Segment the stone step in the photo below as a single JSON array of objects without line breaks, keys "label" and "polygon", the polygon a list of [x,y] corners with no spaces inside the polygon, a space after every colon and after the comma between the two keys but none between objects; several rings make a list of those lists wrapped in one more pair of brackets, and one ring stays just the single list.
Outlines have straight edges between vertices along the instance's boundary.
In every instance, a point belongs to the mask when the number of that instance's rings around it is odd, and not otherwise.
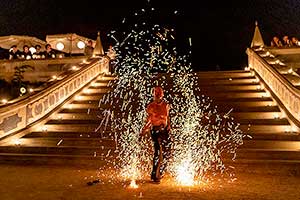
[{"label": "stone step", "polygon": [[211,92],[203,93],[207,96],[215,98],[221,98],[219,97],[226,98],[226,97],[233,98],[250,98],[248,99],[254,98],[258,98],[269,97],[267,93],[264,91],[246,92],[223,92],[209,91]]},{"label": "stone step", "polygon": [[[99,128],[95,126],[87,125],[75,125],[45,125],[44,127],[40,127],[40,130],[37,130],[32,133],[33,136],[41,136],[43,135],[49,137],[62,137],[60,138],[67,137],[67,138],[74,137],[89,137],[93,138],[101,136],[100,138],[104,138],[113,139],[115,138],[115,133],[111,132],[109,127],[103,127]],[[267,135],[272,135],[269,137],[279,137],[279,139],[283,135],[294,135],[291,125],[249,125],[239,125],[238,128],[243,131],[244,135],[249,135],[253,137],[255,136],[263,138]],[[294,137],[298,138],[295,135]],[[47,129],[45,132],[45,128]]]},{"label": "stone step", "polygon": [[81,100],[99,100],[106,94],[104,93],[80,93],[79,96],[78,94],[76,98],[75,96],[74,99],[75,101],[77,97],[80,101]]},{"label": "stone step", "polygon": [[220,85],[247,85],[254,84],[259,85],[259,81],[254,77],[253,78],[233,79],[235,78],[229,79],[231,78],[225,79],[199,79],[197,82],[199,86],[206,85],[215,85],[213,86]]},{"label": "stone step", "polygon": [[225,113],[230,111],[238,113],[247,112],[261,112],[259,113],[268,112],[280,112],[280,110],[278,106],[265,106],[249,107],[237,106],[233,107],[222,105],[221,107],[220,103],[218,106],[217,104],[217,108],[216,110],[220,113]]},{"label": "stone step", "polygon": [[[81,103],[75,103],[77,104],[69,103],[71,104],[67,104],[66,107],[68,109],[78,109],[76,108],[85,109],[99,109],[99,104],[89,104],[83,103],[79,104]],[[109,108],[109,106],[105,106],[108,108]]]},{"label": "stone step", "polygon": [[247,124],[256,125],[272,125],[270,126],[275,125],[290,125],[289,121],[287,119],[283,118],[279,119],[262,119],[264,120],[260,119],[238,119],[235,121],[243,125],[244,124],[249,125]]},{"label": "stone step", "polygon": [[[103,119],[79,119],[81,120],[75,119],[52,119],[48,121],[47,121],[46,125],[70,125],[74,124],[79,125],[89,125],[96,126],[100,124],[102,120]],[[288,125],[290,124],[287,119],[283,118],[279,119],[263,119],[265,120],[257,119],[240,119],[236,120],[238,123],[248,125],[248,124],[255,125]]]},{"label": "stone step", "polygon": [[[59,139],[64,138],[68,139],[75,138],[95,138],[99,139],[99,138],[104,140],[106,138],[105,136],[109,135],[109,132],[100,133],[94,132],[54,132],[49,131],[45,132],[32,132],[22,137],[25,138],[55,138]],[[300,140],[300,133],[276,132],[278,133],[268,132],[262,132],[258,133],[253,133],[249,134],[250,138],[246,137],[242,140],[273,140],[292,141],[296,141]],[[108,140],[110,140],[114,141],[113,137],[110,136]]]},{"label": "stone step", "polygon": [[[80,134],[85,133],[99,133],[103,134],[103,131],[108,132],[110,129],[110,123],[109,121],[106,127],[103,125],[100,127],[102,120],[96,120],[92,117],[92,123],[87,122],[90,120],[75,120],[71,119],[65,120],[52,120],[48,123],[35,129],[35,131],[45,132],[60,132],[58,131],[67,132],[79,132]],[[241,119],[233,118],[235,124],[240,124],[240,128],[244,131],[251,133],[255,133],[256,130],[258,133],[262,133],[266,130],[267,133],[272,133],[272,130],[274,133],[283,132],[292,132],[292,128],[289,123],[286,119],[253,119],[253,122],[249,119],[244,119],[246,120]],[[206,121],[202,123],[206,123],[207,119]],[[104,134],[105,136],[108,134]],[[211,119],[213,121],[215,120]],[[113,133],[110,134],[113,135]]]},{"label": "stone step", "polygon": [[20,153],[27,154],[44,154],[42,155],[50,154],[55,155],[53,154],[60,155],[74,155],[97,156],[114,157],[116,156],[115,149],[115,148],[107,146],[92,147],[88,146],[79,146],[81,147],[75,146],[25,146],[19,145],[21,146],[0,146],[0,153],[15,153],[22,154]]},{"label": "stone step", "polygon": [[230,91],[234,92],[237,91],[243,92],[258,91],[262,91],[260,90],[266,91],[259,85],[225,85],[227,86],[219,85],[218,87],[211,85],[203,85],[200,89],[200,91],[216,91],[225,92]]},{"label": "stone step", "polygon": [[273,99],[270,97],[241,97],[219,96],[205,96],[208,98],[212,100],[212,102],[219,102],[224,103],[228,102],[230,104],[232,102],[255,102],[260,101],[262,102],[269,101],[267,102],[272,101],[273,103]]},{"label": "stone step", "polygon": [[95,82],[91,82],[90,85],[87,86],[87,89],[100,89],[109,87],[108,84],[108,82],[101,82],[93,81]]},{"label": "stone step", "polygon": [[96,111],[91,113],[87,113],[87,109],[86,112],[82,113],[61,113],[53,114],[53,115],[49,117],[49,119],[62,120],[62,119],[67,120],[73,119],[78,120],[84,119],[85,120],[90,120],[88,119],[95,120],[99,119],[98,120],[102,119],[104,115],[103,116],[102,111],[98,111],[96,114]]},{"label": "stone step", "polygon": [[[230,113],[229,116],[235,118],[236,120],[243,119],[271,119],[284,118],[284,116],[280,111],[274,112],[235,112],[234,108]],[[59,120],[64,119],[68,120],[73,119],[79,120],[83,119],[88,120],[97,120],[102,119],[103,115],[102,116],[100,111],[99,114],[94,113],[96,112],[90,113],[88,114],[86,110],[84,113],[59,113],[52,116],[49,118]],[[218,114],[222,116],[228,112],[218,112]]]},{"label": "stone step", "polygon": [[112,162],[108,161],[113,159],[109,158],[99,155],[101,156],[80,155],[74,155],[76,154],[71,155],[49,154],[40,154],[12,153],[0,153],[0,163],[7,164],[17,164],[22,165],[27,164],[34,165],[57,166],[61,165],[64,166],[80,167],[96,169],[103,166],[112,166]]},{"label": "stone step", "polygon": [[209,78],[222,77],[230,78],[231,77],[246,77],[253,76],[251,72],[249,71],[239,70],[236,70],[232,71],[215,71],[199,72],[195,75],[200,78],[209,77]]},{"label": "stone step", "polygon": [[[228,79],[230,78],[235,79],[244,79],[255,78],[255,77],[252,72],[226,72],[222,71],[221,73],[211,72],[200,72],[192,74],[191,77],[195,78],[201,81],[202,80],[209,80]],[[169,82],[176,77],[176,75],[175,73],[169,74],[163,73],[161,74],[156,74],[158,75],[154,78],[162,78],[168,81]]]},{"label": "stone step", "polygon": [[[261,106],[266,106],[271,105],[276,103],[270,98],[269,99],[263,98],[263,100],[259,101],[260,100],[254,101],[252,100],[256,98],[241,98],[242,101],[240,102],[234,101],[230,102],[220,101],[213,101],[210,103],[215,104],[220,104],[240,106],[252,106],[256,105]],[[83,99],[81,100],[74,100],[69,103],[72,104],[87,104],[93,106],[100,106],[98,105],[104,106],[108,106],[109,104],[109,103],[104,104],[104,103],[97,99]],[[208,97],[211,98],[215,98],[213,97]],[[258,99],[260,99],[259,97]],[[248,99],[248,103],[247,101]]]},{"label": "stone step", "polygon": [[[278,105],[271,99],[264,99],[260,101],[259,100],[255,101],[252,100],[254,99],[241,99],[241,101],[221,101],[221,99],[217,101],[215,100],[212,101],[211,104],[214,105],[222,107],[259,107],[270,106],[274,106]],[[246,101],[247,100],[249,101]]]},{"label": "stone step", "polygon": [[36,131],[40,131],[49,132],[47,131],[54,132],[52,131],[59,132],[92,132],[96,132],[95,130],[97,129],[100,123],[98,124],[92,124],[94,125],[88,124],[62,124],[56,125],[58,124],[52,124],[44,125],[40,127],[36,128],[35,132]]},{"label": "stone step", "polygon": [[106,86],[106,87],[93,88],[95,87],[90,86],[88,87],[83,89],[82,92],[83,93],[88,95],[89,94],[97,94],[106,93],[110,91],[112,89]]},{"label": "stone step", "polygon": [[[259,103],[256,107],[254,103],[248,104],[245,101],[244,103],[245,106],[242,105],[230,104],[221,103],[217,104],[212,104],[211,109],[215,108],[215,105],[218,112],[219,113],[226,113],[230,111],[234,113],[238,112],[242,113],[243,112],[254,112],[258,113],[271,112],[280,112],[280,110],[278,106],[270,106],[262,104],[261,107]],[[103,109],[108,109],[115,112],[116,113],[121,113],[122,111],[118,109],[114,109],[114,106],[110,105],[101,105],[101,107],[98,106],[100,105],[90,104],[68,104],[65,108],[59,111],[59,113],[72,113],[76,114],[77,113],[90,114],[94,115],[96,114],[100,115],[103,111]]]},{"label": "stone step", "polygon": [[71,106],[66,105],[64,109],[59,110],[59,114],[79,114],[79,113],[95,115],[101,114],[104,111],[100,109],[102,108],[91,108],[93,109],[87,108],[74,108]]},{"label": "stone step", "polygon": [[[111,148],[109,149],[106,147],[95,148],[87,147],[82,148],[74,147],[51,147],[53,146],[41,147],[36,146],[34,147],[22,146],[12,146],[0,147],[0,155],[3,156],[3,154],[17,154],[26,156],[31,155],[33,156],[38,154],[41,157],[45,156],[46,157],[53,155],[61,156],[80,157],[78,156],[103,157],[110,157],[112,158],[117,155]],[[258,146],[247,148],[245,145],[237,149],[237,155],[236,159],[245,159],[254,160],[265,159],[272,160],[270,159],[279,160],[299,160],[300,156],[300,152],[298,146],[300,141],[296,142],[276,142],[272,141],[266,146],[269,148],[265,148],[265,144],[263,144],[264,147],[260,149]],[[296,148],[290,148],[290,144],[294,147]],[[108,152],[109,150],[112,150],[108,153]]]},{"label": "stone step", "polygon": [[271,150],[292,151],[299,151],[300,154],[300,141],[288,141],[270,140],[245,140],[243,145],[239,147],[241,148],[239,149],[252,149],[254,150],[258,149]]},{"label": "stone step", "polygon": [[[273,108],[277,107],[274,101],[263,101],[245,102],[247,101],[241,102],[235,102],[237,101],[231,102],[216,102],[212,101],[211,103],[211,107],[217,106],[218,107],[223,109],[221,110],[231,110],[227,108],[233,108],[234,111],[239,110],[251,109],[245,107],[251,107],[257,111],[261,110],[261,112],[264,112],[264,109],[272,109],[270,108],[265,108],[271,106],[273,106]],[[109,104],[104,104],[98,100],[92,100],[94,101],[87,100],[89,101],[73,101],[65,107],[69,109],[96,109],[112,109],[116,104],[111,105]],[[74,111],[74,113],[78,112],[79,111]],[[83,112],[85,113],[87,111],[86,110]],[[257,109],[253,108],[256,107]]]},{"label": "stone step", "polygon": [[112,81],[117,79],[117,77],[108,75],[104,75],[106,76],[100,76],[96,79],[97,80],[93,82],[107,82]]},{"label": "stone step", "polygon": [[[82,104],[97,105],[98,106],[99,105],[99,101],[101,100],[97,100],[93,99],[95,100],[75,100],[70,102],[70,104]],[[105,105],[103,104],[102,104],[100,105]]]},{"label": "stone step", "polygon": [[[37,132],[34,133],[27,135],[18,141],[24,146],[91,146],[95,147],[104,146],[112,147],[116,146],[116,141],[112,139],[105,139],[100,137],[102,136],[98,133],[96,138],[95,135],[97,134],[93,134],[91,138],[89,134],[79,136],[75,133],[73,138],[73,134],[66,135],[63,137],[53,137],[56,135],[48,133],[47,134],[43,133]],[[252,140],[248,138],[244,139],[244,143],[241,148],[248,148],[269,149],[283,149],[300,150],[300,135],[287,135],[287,134],[280,136],[278,133],[277,136],[269,134],[265,134],[260,137],[252,136]]]},{"label": "stone step", "polygon": [[95,147],[101,147],[103,146],[112,148],[116,146],[116,142],[114,140],[110,139],[103,139],[100,134],[98,134],[98,138],[93,137],[85,137],[87,138],[80,137],[74,138],[60,137],[62,138],[56,137],[48,137],[44,135],[43,137],[32,137],[34,138],[27,137],[23,137],[17,141],[21,142],[20,143],[22,147],[26,146],[27,147],[42,146],[53,147],[57,146],[62,147],[72,147],[76,146],[81,147],[88,147],[86,146]]},{"label": "stone step", "polygon": [[253,133],[249,136],[251,136],[251,138],[245,137],[244,140],[255,140],[253,141],[260,140],[271,140],[288,141],[300,141],[300,133],[291,133],[283,132],[281,133]]},{"label": "stone step", "polygon": [[[98,124],[58,124],[60,125],[54,124],[49,124],[38,128],[38,129],[34,131],[40,132],[38,131],[45,132],[62,132],[62,133],[66,132],[75,133],[73,132],[86,133],[93,133],[91,132],[100,133],[109,133],[109,135],[104,135],[107,137],[113,137],[114,133],[110,131],[110,126],[108,125],[107,127],[103,126],[100,127]],[[284,132],[289,133],[293,131],[291,126],[286,124],[274,125],[262,124],[256,125],[246,124],[242,124],[238,127],[246,134],[261,133],[272,134],[270,133],[277,134]]]},{"label": "stone step", "polygon": [[70,125],[74,124],[79,125],[87,125],[96,126],[100,124],[101,122],[101,120],[99,119],[83,119],[79,120],[75,119],[68,119],[70,120],[64,119],[59,120],[53,119],[52,119],[48,121],[47,120],[46,125]]},{"label": "stone step", "polygon": [[202,87],[210,87],[227,86],[231,87],[234,86],[253,86],[258,87],[260,86],[260,82],[258,82],[254,80],[252,80],[247,82],[243,81],[245,82],[226,82],[224,81],[220,83],[219,82],[215,82],[212,80],[208,80],[205,82],[206,81],[198,82],[197,83],[198,87],[199,85],[200,91]]},{"label": "stone step", "polygon": [[246,134],[250,134],[250,135],[254,133],[263,133],[270,134],[268,133],[276,134],[284,132],[292,132],[292,127],[289,125],[253,125],[249,124],[251,125],[240,125],[240,129]]},{"label": "stone step", "polygon": [[278,161],[282,160],[295,161],[299,162],[300,160],[300,151],[290,150],[270,149],[245,149],[238,149],[237,152],[236,158],[237,160],[241,159],[254,160],[271,160]]},{"label": "stone step", "polygon": [[[23,138],[56,138],[60,139],[63,138],[67,139],[76,138],[84,138],[82,139],[89,138],[95,138],[105,140],[103,139],[112,140],[111,137],[105,137],[109,135],[109,132],[100,133],[96,132],[53,132],[49,131],[45,132],[40,132],[36,131],[38,132],[32,132],[22,137]],[[109,138],[111,139],[108,139]]]}]

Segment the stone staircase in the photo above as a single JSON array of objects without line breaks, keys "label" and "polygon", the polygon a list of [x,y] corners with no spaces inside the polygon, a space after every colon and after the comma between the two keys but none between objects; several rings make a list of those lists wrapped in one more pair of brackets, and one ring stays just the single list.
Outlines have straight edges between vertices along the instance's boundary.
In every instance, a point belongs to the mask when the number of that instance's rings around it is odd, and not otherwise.
[{"label": "stone staircase", "polygon": [[[90,85],[83,89],[49,117],[44,124],[32,130],[19,139],[17,145],[12,141],[5,143],[0,146],[0,162],[5,163],[32,163],[55,164],[65,164],[91,166],[99,166],[105,163],[104,160],[115,156],[114,150],[116,145],[112,133],[108,132],[101,133],[95,131],[100,124],[103,107],[98,107],[100,98],[109,90],[106,83],[114,77],[107,76],[93,81]],[[270,95],[257,78],[249,71],[235,70],[237,71],[203,72],[197,73],[199,85],[202,93],[212,99],[214,104],[218,107],[218,111],[225,113],[232,109],[231,116],[233,116],[237,122],[241,124],[241,129],[246,133],[252,136],[252,138],[245,138],[244,143],[238,150],[235,165],[270,164],[285,164],[290,163],[298,165],[300,158],[300,134],[292,131],[292,127],[289,121],[279,107],[277,103]]]},{"label": "stone staircase", "polygon": [[264,87],[261,81],[254,76],[250,71],[232,71],[228,72],[207,72],[199,73],[199,83],[202,93],[213,99],[213,103],[217,106],[219,112],[227,112],[232,109],[231,114],[240,125],[241,129],[253,138],[244,137],[244,144],[238,148],[236,160],[233,164],[235,166],[245,166],[249,171],[249,166],[255,166],[259,165],[265,167],[269,170],[273,169],[277,170],[283,166],[292,165],[294,169],[299,168],[300,164],[300,133],[294,132],[292,126],[285,114],[271,95]]},{"label": "stone staircase", "polygon": [[99,125],[101,121],[101,114],[104,108],[98,107],[99,101],[103,95],[107,93],[109,89],[107,86],[108,82],[114,78],[110,76],[100,77],[95,80],[89,85],[77,93],[73,97],[54,113],[46,119],[44,124],[36,126],[22,137],[17,140],[8,141],[0,146],[0,162],[5,163],[18,163],[22,164],[26,163],[31,164],[68,164],[82,166],[99,166],[103,164],[104,158],[114,156],[115,142],[113,137],[109,136],[110,133],[105,134],[94,131]]}]

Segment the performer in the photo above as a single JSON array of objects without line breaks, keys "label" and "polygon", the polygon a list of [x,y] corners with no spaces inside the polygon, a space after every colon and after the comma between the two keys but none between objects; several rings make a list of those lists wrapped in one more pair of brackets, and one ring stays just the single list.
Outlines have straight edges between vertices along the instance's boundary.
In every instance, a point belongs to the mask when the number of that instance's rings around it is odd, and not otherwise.
[{"label": "performer", "polygon": [[155,87],[153,91],[153,101],[146,107],[147,117],[146,122],[140,134],[141,137],[150,131],[151,132],[151,136],[153,143],[154,148],[153,165],[151,176],[151,180],[159,183],[162,176],[166,168],[167,162],[170,157],[171,152],[170,151],[171,147],[170,132],[171,127],[170,124],[170,120],[169,111],[170,107],[168,103],[163,100],[164,94],[162,87]]}]

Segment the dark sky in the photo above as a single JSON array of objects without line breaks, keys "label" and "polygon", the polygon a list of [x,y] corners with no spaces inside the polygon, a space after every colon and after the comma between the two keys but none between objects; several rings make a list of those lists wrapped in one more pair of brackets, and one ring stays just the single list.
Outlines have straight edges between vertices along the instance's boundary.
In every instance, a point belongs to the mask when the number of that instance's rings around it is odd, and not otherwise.
[{"label": "dark sky", "polygon": [[[182,48],[187,48],[188,38],[191,37],[192,41],[193,68],[197,70],[214,70],[217,64],[223,69],[242,69],[247,63],[246,49],[250,44],[253,36],[255,19],[257,20],[264,39],[265,43],[269,45],[272,35],[277,35],[281,37],[285,34],[300,37],[300,22],[299,18],[300,8],[300,0],[228,0],[216,1],[212,0],[208,1],[192,0],[135,0],[109,0],[105,1],[101,0],[85,0],[80,3],[73,1],[59,0],[1,0],[0,5],[1,9],[0,14],[0,35],[28,35],[35,36],[44,40],[47,34],[69,33],[73,32],[96,40],[98,30],[101,30],[101,37],[105,48],[109,42],[106,35],[109,31],[114,30],[130,28],[130,26],[121,25],[123,18],[126,18],[128,24],[140,20],[140,16],[134,16],[134,12],[140,12],[142,8],[155,8],[155,16],[150,19],[161,25],[166,24],[175,28],[177,35],[177,39],[182,44]],[[143,20],[149,20],[146,15]]]}]

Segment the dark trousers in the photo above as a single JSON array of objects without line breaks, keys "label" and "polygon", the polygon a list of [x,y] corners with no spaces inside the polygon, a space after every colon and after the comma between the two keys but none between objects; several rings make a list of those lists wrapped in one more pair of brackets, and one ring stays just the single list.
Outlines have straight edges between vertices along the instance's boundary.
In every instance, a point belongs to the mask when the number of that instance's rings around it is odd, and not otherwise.
[{"label": "dark trousers", "polygon": [[165,127],[157,127],[153,126],[151,132],[151,136],[153,143],[154,148],[153,165],[151,176],[152,181],[153,180],[159,180],[163,174],[167,166],[168,161],[171,155],[171,143],[168,131]]}]

